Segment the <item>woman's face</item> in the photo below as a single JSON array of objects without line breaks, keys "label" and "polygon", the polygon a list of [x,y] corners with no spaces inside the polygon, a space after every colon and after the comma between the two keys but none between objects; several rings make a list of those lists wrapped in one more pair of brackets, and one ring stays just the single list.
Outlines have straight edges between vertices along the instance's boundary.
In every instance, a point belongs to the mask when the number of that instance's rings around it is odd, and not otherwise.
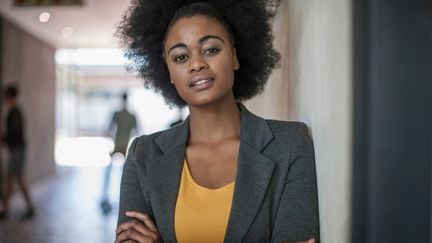
[{"label": "woman's face", "polygon": [[234,80],[234,70],[238,69],[238,64],[235,50],[229,34],[223,26],[213,18],[201,15],[192,16],[179,19],[168,31],[164,47],[164,54],[168,68],[171,80],[180,96],[191,106],[199,106],[206,105],[226,99],[234,99],[232,88]]}]

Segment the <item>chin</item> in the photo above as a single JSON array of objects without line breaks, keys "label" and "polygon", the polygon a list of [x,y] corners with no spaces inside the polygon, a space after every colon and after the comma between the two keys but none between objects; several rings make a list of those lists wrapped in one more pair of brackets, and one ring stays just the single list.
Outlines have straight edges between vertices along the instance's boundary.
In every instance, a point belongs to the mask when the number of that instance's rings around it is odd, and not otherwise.
[{"label": "chin", "polygon": [[210,104],[216,103],[211,99],[202,99],[198,100],[194,100],[189,102],[187,102],[188,106],[197,106],[195,107],[203,106],[212,105]]},{"label": "chin", "polygon": [[201,93],[192,93],[182,97],[186,102],[188,106],[204,106],[220,104],[232,101],[236,102],[235,101],[232,91],[233,90],[227,90],[222,92],[222,90],[218,90],[214,89],[215,90],[208,90]]}]

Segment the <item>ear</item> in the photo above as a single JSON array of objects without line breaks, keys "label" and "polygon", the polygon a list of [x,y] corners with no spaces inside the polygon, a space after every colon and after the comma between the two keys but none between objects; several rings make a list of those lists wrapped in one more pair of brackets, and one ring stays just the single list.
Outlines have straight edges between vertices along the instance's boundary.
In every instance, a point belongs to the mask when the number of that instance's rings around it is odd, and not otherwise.
[{"label": "ear", "polygon": [[232,59],[233,57],[233,68],[234,70],[238,70],[240,66],[239,62],[238,61],[236,52],[236,48],[233,48],[232,51],[233,55]]},{"label": "ear", "polygon": [[173,86],[174,82],[171,80],[173,80],[171,76],[171,74],[169,74],[170,82]]}]

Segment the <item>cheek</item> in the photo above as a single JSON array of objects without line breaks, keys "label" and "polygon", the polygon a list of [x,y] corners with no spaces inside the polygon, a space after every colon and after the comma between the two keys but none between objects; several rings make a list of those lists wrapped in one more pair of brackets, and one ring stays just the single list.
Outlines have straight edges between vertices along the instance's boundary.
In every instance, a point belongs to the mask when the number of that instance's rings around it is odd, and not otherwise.
[{"label": "cheek", "polygon": [[170,78],[172,82],[177,83],[175,82],[182,78],[183,74],[182,76],[182,69],[175,66],[168,65],[168,69]]},{"label": "cheek", "polygon": [[234,72],[232,60],[229,60],[225,61],[221,71],[223,72],[224,78],[230,80],[228,81],[234,82]]},{"label": "cheek", "polygon": [[175,85],[174,86],[178,94],[183,98],[184,98],[182,94],[184,91],[184,81],[186,78],[184,71],[182,68],[175,67],[171,66],[170,68],[168,65],[168,68],[170,80],[172,82],[171,85]]}]

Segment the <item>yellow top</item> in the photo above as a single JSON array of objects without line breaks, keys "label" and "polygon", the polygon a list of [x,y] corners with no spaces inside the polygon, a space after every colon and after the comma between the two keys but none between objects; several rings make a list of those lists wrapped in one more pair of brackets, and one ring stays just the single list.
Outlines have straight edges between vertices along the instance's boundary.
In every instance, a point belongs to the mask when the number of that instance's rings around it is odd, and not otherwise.
[{"label": "yellow top", "polygon": [[211,189],[203,187],[195,182],[191,175],[186,161],[185,160],[181,177],[181,181],[175,209],[175,232],[178,243],[219,243],[223,242],[225,235],[232,203],[234,187],[234,182],[216,189]]}]

